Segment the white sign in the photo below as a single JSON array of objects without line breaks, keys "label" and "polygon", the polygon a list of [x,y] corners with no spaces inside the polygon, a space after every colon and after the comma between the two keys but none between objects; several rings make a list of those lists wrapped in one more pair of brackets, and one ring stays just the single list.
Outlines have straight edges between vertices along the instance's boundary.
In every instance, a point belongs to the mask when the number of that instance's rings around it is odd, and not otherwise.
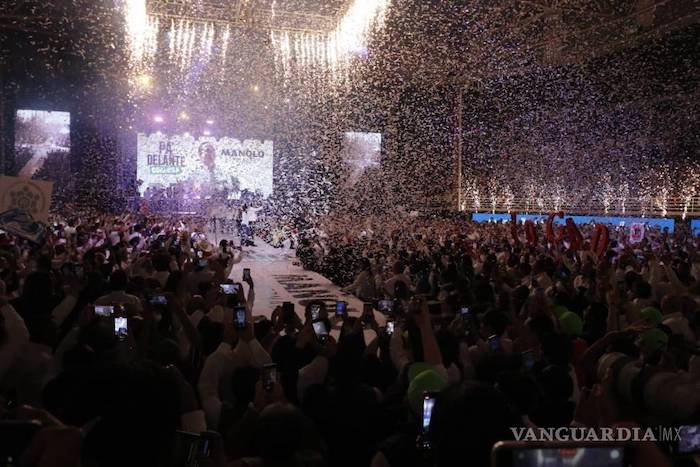
[{"label": "white sign", "polygon": [[0,176],[0,213],[15,209],[21,209],[30,215],[36,221],[48,222],[49,211],[51,200],[52,186],[53,182],[35,180],[26,178],[13,177],[7,176]]},{"label": "white sign", "polygon": [[641,242],[644,237],[645,231],[645,225],[642,223],[633,223],[630,227],[630,238],[629,236],[630,243],[637,243]]}]

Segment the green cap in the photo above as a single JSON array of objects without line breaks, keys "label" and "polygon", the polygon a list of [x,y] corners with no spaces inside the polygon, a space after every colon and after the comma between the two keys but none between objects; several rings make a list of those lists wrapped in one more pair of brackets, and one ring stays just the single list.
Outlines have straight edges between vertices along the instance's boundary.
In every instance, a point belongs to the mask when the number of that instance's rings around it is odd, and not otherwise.
[{"label": "green cap", "polygon": [[655,325],[656,325],[662,322],[663,318],[662,314],[657,308],[653,307],[646,307],[639,312],[642,318],[650,322]]},{"label": "green cap", "polygon": [[415,414],[420,414],[422,411],[422,401],[424,392],[439,392],[446,386],[446,382],[433,368],[420,373],[412,379],[407,391],[407,394],[409,405]]},{"label": "green cap", "polygon": [[577,314],[570,311],[567,311],[559,317],[559,322],[562,330],[566,335],[571,336],[578,336],[582,334],[583,328],[583,322]]},{"label": "green cap", "polygon": [[427,370],[434,370],[434,366],[425,362],[419,361],[420,362],[415,362],[410,365],[408,372],[408,381],[409,383],[417,376],[421,373]]},{"label": "green cap", "polygon": [[569,311],[567,307],[562,305],[558,305],[553,308],[553,312],[556,317],[559,318],[565,313]]}]

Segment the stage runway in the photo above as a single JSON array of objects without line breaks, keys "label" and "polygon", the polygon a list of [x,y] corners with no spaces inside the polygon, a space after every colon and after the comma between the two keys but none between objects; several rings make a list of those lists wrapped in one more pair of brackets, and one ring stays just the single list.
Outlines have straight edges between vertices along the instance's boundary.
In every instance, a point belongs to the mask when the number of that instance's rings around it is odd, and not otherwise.
[{"label": "stage runway", "polygon": [[[256,247],[244,247],[243,260],[234,266],[230,278],[237,282],[241,281],[243,268],[250,268],[255,287],[255,301],[253,311],[254,316],[263,315],[270,318],[274,308],[286,301],[294,302],[297,313],[303,321],[304,308],[309,301],[317,299],[325,302],[330,317],[334,316],[335,300],[343,300],[348,302],[349,315],[359,317],[362,310],[362,302],[355,297],[347,294],[323,276],[315,272],[304,270],[298,263],[294,250],[287,248],[274,248],[259,238],[255,238]],[[375,311],[375,318],[381,327],[385,322],[384,316]],[[219,234],[218,239],[228,236]]]}]

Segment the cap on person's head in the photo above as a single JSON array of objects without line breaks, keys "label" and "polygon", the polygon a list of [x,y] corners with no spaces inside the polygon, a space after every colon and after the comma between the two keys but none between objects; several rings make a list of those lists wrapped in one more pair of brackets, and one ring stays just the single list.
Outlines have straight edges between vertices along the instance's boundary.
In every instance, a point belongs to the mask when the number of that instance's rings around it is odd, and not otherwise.
[{"label": "cap on person's head", "polygon": [[583,322],[579,316],[575,313],[569,311],[565,311],[559,318],[560,325],[563,332],[568,336],[578,336],[582,334],[583,328]]},{"label": "cap on person's head", "polygon": [[655,325],[662,323],[663,317],[661,313],[657,308],[653,307],[646,307],[640,311],[641,317],[646,320]]},{"label": "cap on person's head", "polygon": [[433,365],[425,362],[414,362],[409,366],[408,373],[408,380],[409,384],[416,376],[425,371],[434,369]]},{"label": "cap on person's head", "polygon": [[569,311],[567,307],[563,305],[558,305],[553,308],[553,312],[556,317],[560,319],[562,315],[563,315]]},{"label": "cap on person's head", "polygon": [[641,343],[641,347],[645,348],[644,347],[654,351],[659,350],[663,350],[668,344],[669,338],[667,334],[661,330],[657,328],[653,328],[643,332],[639,336],[639,342]]},{"label": "cap on person's head", "polygon": [[437,392],[442,390],[447,384],[445,380],[433,369],[429,369],[421,372],[411,379],[408,389],[407,394],[409,405],[415,414],[420,414],[422,410],[423,393],[427,391],[430,392]]}]

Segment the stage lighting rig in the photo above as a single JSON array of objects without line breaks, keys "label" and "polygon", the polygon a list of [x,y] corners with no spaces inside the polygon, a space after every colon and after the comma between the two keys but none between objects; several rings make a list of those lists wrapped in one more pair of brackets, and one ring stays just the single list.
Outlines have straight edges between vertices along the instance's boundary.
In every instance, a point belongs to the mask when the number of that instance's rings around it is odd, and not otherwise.
[{"label": "stage lighting rig", "polygon": [[[147,0],[147,10],[149,15],[195,22],[202,22],[223,23],[234,27],[249,28],[264,31],[274,30],[283,31],[323,32],[331,31],[336,25],[338,18],[347,8],[350,0],[334,0],[328,1],[304,0],[297,11],[286,11],[276,8],[269,2],[263,2],[259,0],[237,0],[233,1],[211,0],[206,0],[195,2],[184,0]],[[322,10],[323,14],[315,13],[315,11]]]}]

